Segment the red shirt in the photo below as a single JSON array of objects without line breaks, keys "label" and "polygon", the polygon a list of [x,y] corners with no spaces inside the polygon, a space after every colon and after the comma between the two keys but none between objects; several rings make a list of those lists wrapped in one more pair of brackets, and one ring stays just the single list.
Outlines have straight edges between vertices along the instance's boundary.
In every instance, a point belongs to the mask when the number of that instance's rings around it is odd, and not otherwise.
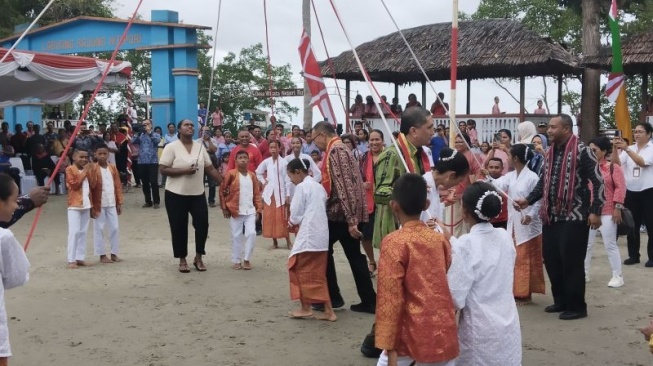
[{"label": "red shirt", "polygon": [[[246,148],[249,157],[248,170],[252,172],[256,171],[256,169],[260,164],[263,160],[261,153],[257,147],[251,144]],[[230,170],[235,169],[235,161],[237,153],[243,149],[241,145],[237,145],[230,153],[228,164],[228,169]]]},{"label": "red shirt", "polygon": [[508,209],[507,205],[508,203],[508,198],[504,195],[502,195],[502,199],[503,203],[501,213],[496,218],[491,220],[490,222],[494,224],[497,223],[503,223],[508,221]]},{"label": "red shirt", "polygon": [[262,141],[258,144],[258,148],[262,156],[262,159],[265,159],[271,156],[269,152],[269,146],[268,141],[264,139],[265,140]]}]

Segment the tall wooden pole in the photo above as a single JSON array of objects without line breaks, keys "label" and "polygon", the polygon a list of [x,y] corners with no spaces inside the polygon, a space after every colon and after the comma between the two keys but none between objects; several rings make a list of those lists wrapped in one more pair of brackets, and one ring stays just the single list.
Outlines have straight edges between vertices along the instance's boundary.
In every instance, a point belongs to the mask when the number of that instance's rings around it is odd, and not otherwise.
[{"label": "tall wooden pole", "polygon": [[[311,103],[312,96],[309,88],[306,79],[304,79],[304,110],[303,121],[304,129],[306,130],[311,128],[313,124],[313,114],[312,110]],[[302,0],[302,15],[303,27],[307,35],[311,38],[311,14],[310,7],[311,5],[310,0]]]},{"label": "tall wooden pole", "polygon": [[455,137],[457,133],[456,112],[456,95],[457,73],[458,49],[458,0],[453,0],[452,36],[451,45],[451,62],[450,77],[451,85],[449,114],[450,114],[450,126],[449,146],[455,146]]},{"label": "tall wooden pole", "polygon": [[[600,81],[601,71],[585,68],[583,72],[582,98],[581,101],[581,139],[586,142],[593,137],[598,135],[599,125],[600,85]],[[600,3],[595,0],[582,0],[582,52],[585,57],[598,55],[601,44],[600,45],[599,10]]]}]

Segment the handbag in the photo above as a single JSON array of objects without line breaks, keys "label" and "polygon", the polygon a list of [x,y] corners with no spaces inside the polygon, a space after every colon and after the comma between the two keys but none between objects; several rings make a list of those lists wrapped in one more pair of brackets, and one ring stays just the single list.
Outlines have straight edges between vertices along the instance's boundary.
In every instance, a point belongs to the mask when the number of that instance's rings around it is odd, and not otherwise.
[{"label": "handbag", "polygon": [[[621,211],[622,216],[622,220],[620,224],[618,224],[617,231],[617,235],[620,236],[627,235],[634,230],[635,226],[634,219],[632,213],[628,208],[624,207]],[[613,184],[613,188],[616,187],[613,175],[614,167],[612,162],[610,165],[610,176],[612,180]]]}]

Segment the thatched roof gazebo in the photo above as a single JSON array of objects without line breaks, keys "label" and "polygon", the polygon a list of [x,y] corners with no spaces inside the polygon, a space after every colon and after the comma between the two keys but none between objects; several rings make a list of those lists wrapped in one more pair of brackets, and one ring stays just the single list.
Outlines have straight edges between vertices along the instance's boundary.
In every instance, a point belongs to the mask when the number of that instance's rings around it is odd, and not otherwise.
[{"label": "thatched roof gazebo", "polygon": [[[459,23],[458,67],[457,71],[459,79],[467,79],[468,85],[472,79],[498,78],[502,77],[522,79],[522,95],[525,76],[556,76],[561,80],[564,75],[576,74],[580,73],[575,57],[562,46],[542,37],[519,22],[507,19],[463,21]],[[422,82],[422,90],[425,95],[425,80],[398,32],[393,33],[359,45],[356,49],[372,80],[376,81],[394,83],[396,92],[398,85],[415,82]],[[431,80],[450,80],[451,42],[451,23],[437,23],[403,30],[404,35],[413,49]],[[364,81],[351,51],[346,51],[336,57],[321,62],[322,75],[350,81]]]},{"label": "thatched roof gazebo", "polygon": [[[642,75],[642,85],[641,118],[644,119],[646,115],[653,115],[648,109],[649,99],[648,87],[649,85],[649,75],[653,70],[653,31],[649,31],[631,36],[622,43],[622,52],[624,73],[631,76],[638,75]],[[612,51],[611,47],[602,47],[598,55],[584,57],[581,64],[583,68],[585,67],[610,71],[612,64]]]}]

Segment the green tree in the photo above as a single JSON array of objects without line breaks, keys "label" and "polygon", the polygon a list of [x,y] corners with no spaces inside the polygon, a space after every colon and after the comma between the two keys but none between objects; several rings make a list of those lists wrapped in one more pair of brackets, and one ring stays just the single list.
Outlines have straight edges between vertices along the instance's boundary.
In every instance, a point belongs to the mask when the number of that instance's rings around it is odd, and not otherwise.
[{"label": "green tree", "polygon": [[[43,26],[80,16],[114,17],[112,9],[113,0],[60,0],[55,2],[39,21],[39,25]],[[45,7],[49,1],[45,0],[0,0],[0,5],[3,9],[0,13],[0,36],[5,37],[14,33],[14,27],[22,23],[31,22]]]},{"label": "green tree", "polygon": [[[243,49],[237,54],[231,52],[217,65],[211,105],[216,106],[216,101],[221,107],[227,120],[233,124],[238,124],[242,118],[243,109],[252,109],[257,108],[270,109],[270,98],[258,98],[253,96],[253,90],[269,90],[269,85],[267,59],[263,52],[263,47],[260,43]],[[295,84],[292,80],[292,73],[290,64],[280,66],[272,66],[273,89],[296,88]],[[298,113],[298,108],[292,106],[283,99],[274,98],[274,109],[278,119],[290,118]],[[207,76],[203,73],[201,85],[206,85],[208,91],[208,80],[203,80],[210,78],[210,72]]]}]

